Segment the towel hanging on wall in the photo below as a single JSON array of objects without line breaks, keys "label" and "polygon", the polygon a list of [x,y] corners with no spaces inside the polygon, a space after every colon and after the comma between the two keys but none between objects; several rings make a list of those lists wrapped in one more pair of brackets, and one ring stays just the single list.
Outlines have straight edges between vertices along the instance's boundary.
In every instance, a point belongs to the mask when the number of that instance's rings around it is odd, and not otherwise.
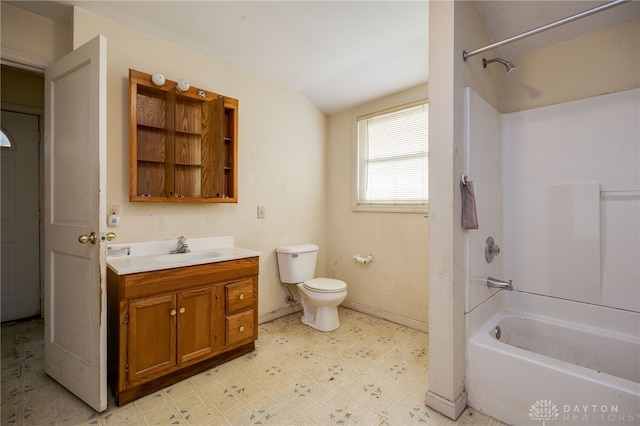
[{"label": "towel hanging on wall", "polygon": [[473,187],[473,182],[469,180],[467,176],[463,175],[460,183],[462,206],[462,225],[464,229],[478,229],[478,223],[475,200],[475,195]]}]

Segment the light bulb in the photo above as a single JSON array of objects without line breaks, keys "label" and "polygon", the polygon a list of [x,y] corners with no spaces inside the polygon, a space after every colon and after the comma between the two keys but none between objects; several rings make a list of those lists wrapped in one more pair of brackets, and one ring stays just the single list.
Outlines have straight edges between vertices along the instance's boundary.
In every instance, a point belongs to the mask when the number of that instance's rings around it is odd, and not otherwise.
[{"label": "light bulb", "polygon": [[178,91],[183,92],[188,91],[190,88],[190,83],[186,80],[182,79],[184,80],[179,80],[177,86]]},{"label": "light bulb", "polygon": [[162,74],[158,73],[154,73],[152,76],[152,81],[155,85],[159,86],[163,86],[165,83],[165,78]]}]

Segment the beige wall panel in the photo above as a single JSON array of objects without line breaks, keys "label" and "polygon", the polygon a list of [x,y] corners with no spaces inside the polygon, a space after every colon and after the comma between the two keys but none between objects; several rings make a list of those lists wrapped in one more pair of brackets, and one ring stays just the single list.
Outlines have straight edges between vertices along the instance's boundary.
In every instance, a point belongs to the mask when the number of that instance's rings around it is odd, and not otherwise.
[{"label": "beige wall panel", "polygon": [[47,65],[71,51],[72,32],[70,26],[2,2],[1,6],[1,31],[2,57],[7,58],[31,65]]},{"label": "beige wall panel", "polygon": [[[252,76],[220,62],[110,21],[76,8],[74,16],[74,45],[79,46],[97,34],[104,34],[107,38],[108,54],[108,171],[107,204],[121,206],[121,226],[114,231],[118,234],[118,242],[171,239],[181,235],[188,237],[234,235],[236,245],[264,252],[260,264],[259,314],[262,320],[285,313],[289,310],[285,289],[278,279],[275,249],[278,245],[313,241],[321,247],[318,274],[326,274],[326,236],[326,116],[301,94],[274,83]],[[150,73],[159,72],[171,80],[188,79],[191,85],[239,99],[239,204],[214,205],[134,203],[128,201],[128,68]],[[266,219],[257,219],[256,205],[265,205]]]},{"label": "beige wall panel", "polygon": [[621,25],[515,58],[507,58],[516,64],[518,68],[507,76],[503,68],[496,66],[489,71],[500,78],[500,112],[513,112],[566,102],[640,87],[640,20],[635,20]]},{"label": "beige wall panel", "polygon": [[[426,331],[428,318],[428,220],[424,213],[387,213],[353,212],[352,205],[354,158],[354,117],[358,111],[376,109],[409,97],[427,98],[427,86],[423,85],[411,90],[331,117],[329,121],[328,173],[328,234],[329,254],[328,263],[330,276],[344,280],[348,285],[348,294],[345,304],[359,310],[376,314]],[[373,255],[375,261],[366,265],[355,262],[352,257],[357,254],[364,256]]]},{"label": "beige wall panel", "polygon": [[474,57],[465,62],[462,57],[462,50],[469,51],[490,43],[483,20],[475,3],[469,1],[449,2],[439,1],[430,3],[430,49],[429,53],[430,73],[430,200],[429,237],[430,256],[429,275],[429,390],[426,398],[427,404],[451,418],[457,418],[466,405],[466,395],[464,391],[464,347],[465,260],[463,248],[463,231],[460,225],[461,216],[459,181],[464,169],[464,86],[470,86],[493,104],[497,104],[498,97],[497,86],[500,82],[482,69],[482,58]]}]

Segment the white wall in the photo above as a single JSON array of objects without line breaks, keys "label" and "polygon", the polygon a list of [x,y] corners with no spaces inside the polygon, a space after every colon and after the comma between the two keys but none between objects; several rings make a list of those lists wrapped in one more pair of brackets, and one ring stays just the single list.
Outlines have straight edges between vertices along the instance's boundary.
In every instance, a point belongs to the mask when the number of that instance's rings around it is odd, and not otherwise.
[{"label": "white wall", "polygon": [[[424,213],[377,213],[352,211],[354,156],[354,117],[361,111],[379,110],[394,104],[427,98],[427,86],[423,85],[408,91],[376,101],[353,110],[332,116],[329,120],[328,162],[330,169],[328,180],[328,271],[330,276],[343,280],[348,283],[348,295],[343,305],[419,329],[427,331],[428,311],[428,219]],[[372,255],[375,259],[372,263],[365,265],[355,262],[352,256],[358,253],[364,256]]]},{"label": "white wall", "polygon": [[519,290],[630,310],[640,311],[640,203],[640,90],[635,89],[571,102],[504,115],[503,166],[505,181],[504,209],[505,243],[504,247],[505,275],[514,279],[514,286]]},{"label": "white wall", "polygon": [[[476,157],[493,149],[494,142],[500,140],[505,151],[501,151],[505,186],[504,201],[512,207],[504,212],[505,226],[513,231],[502,238],[502,254],[496,258],[504,264],[502,279],[514,279],[515,288],[529,288],[527,277],[539,276],[536,292],[544,285],[547,292],[563,297],[575,297],[578,292],[580,300],[589,300],[614,306],[636,306],[637,292],[618,291],[621,280],[613,279],[634,250],[614,256],[610,243],[614,230],[606,231],[606,221],[626,219],[616,209],[622,202],[603,199],[599,210],[580,219],[581,233],[591,233],[590,237],[574,243],[577,249],[565,244],[554,244],[547,234],[554,233],[560,241],[575,240],[567,231],[569,225],[542,219],[551,214],[569,221],[567,196],[575,203],[599,202],[598,198],[582,196],[579,188],[559,184],[595,183],[609,172],[624,173],[629,167],[610,166],[611,162],[598,160],[610,150],[589,157],[588,151],[581,151],[592,144],[581,145],[575,141],[572,131],[588,139],[598,134],[607,140],[606,144],[598,143],[599,149],[631,142],[629,123],[637,123],[639,119],[625,116],[623,124],[616,116],[613,120],[602,120],[596,113],[582,114],[579,109],[591,109],[591,103],[574,110],[571,101],[597,99],[603,93],[619,92],[640,87],[640,20],[636,20],[516,58],[510,58],[519,68],[508,76],[501,67],[489,67],[483,70],[496,84],[470,84],[473,88],[471,99],[476,104],[471,110],[472,135],[465,153],[477,148],[469,157],[469,169],[483,169],[495,163],[495,159]],[[486,235],[473,237],[478,234],[488,234],[485,220],[480,219],[480,230],[466,232],[469,239],[466,304],[467,312],[494,292],[482,289],[479,280],[489,272],[498,274],[500,266],[496,269],[485,263],[479,249]],[[492,115],[520,110],[523,115],[514,114],[510,120],[516,133],[510,142],[502,134],[495,138]],[[582,264],[571,277],[581,287],[550,290],[552,286],[551,274],[568,283],[570,275],[564,265],[568,260]],[[554,185],[553,189],[534,184],[535,179],[556,179],[544,185]],[[520,182],[514,187],[514,180],[524,176],[536,176],[530,183]],[[609,136],[614,128],[617,135],[625,130],[623,141],[617,137],[614,142]],[[596,234],[595,222],[603,222],[603,234]],[[508,126],[506,114],[500,114],[500,126]],[[468,62],[465,66],[473,73],[478,64]],[[628,201],[623,209],[628,214],[633,214]],[[626,164],[638,157],[625,156]],[[540,260],[540,253],[547,251],[547,258]],[[510,245],[520,247],[516,255]],[[515,158],[506,157],[507,148]],[[557,122],[543,121],[553,116]],[[549,204],[552,197],[561,201]],[[477,197],[481,205],[485,197]],[[523,137],[530,142],[523,146]],[[534,251],[537,261],[531,261]],[[556,134],[564,135],[557,141]],[[580,155],[570,150],[579,149]],[[527,202],[534,197],[538,202]]]},{"label": "white wall", "polygon": [[[74,49],[100,33],[107,37],[108,108],[108,171],[107,204],[120,206],[122,224],[114,231],[118,234],[117,242],[144,241],[175,238],[180,235],[190,237],[234,235],[236,245],[264,252],[260,262],[259,310],[260,322],[292,311],[286,301],[285,288],[278,280],[275,247],[282,244],[313,242],[326,248],[326,116],[301,94],[274,83],[250,75],[217,61],[123,26],[77,8],[74,12]],[[128,72],[130,68],[150,73],[161,72],[170,79],[186,78],[194,86],[239,99],[239,195],[237,204],[175,204],[128,202]],[[319,257],[318,273],[326,273],[326,250]],[[266,219],[256,219],[256,205],[265,205]]]},{"label": "white wall", "polygon": [[502,139],[501,130],[503,116],[468,86],[465,90],[465,161],[468,178],[472,183],[475,191],[476,206],[478,219],[478,229],[464,231],[467,259],[467,280],[465,312],[469,312],[498,290],[488,288],[486,278],[491,277],[505,280],[510,278],[503,273],[504,253],[498,254],[489,264],[485,258],[485,245],[487,238],[491,236],[499,247],[504,251],[503,216],[503,172]]},{"label": "white wall", "polygon": [[[466,313],[476,307],[497,290],[488,290],[484,279],[489,275],[504,279],[513,279],[516,290],[636,311],[640,311],[640,265],[640,121],[640,89],[633,90],[507,114],[500,114],[472,90],[467,90],[468,163],[470,178],[475,181],[479,229],[467,231],[468,269]],[[484,240],[491,234],[501,246],[501,254],[489,265],[484,258]]]}]

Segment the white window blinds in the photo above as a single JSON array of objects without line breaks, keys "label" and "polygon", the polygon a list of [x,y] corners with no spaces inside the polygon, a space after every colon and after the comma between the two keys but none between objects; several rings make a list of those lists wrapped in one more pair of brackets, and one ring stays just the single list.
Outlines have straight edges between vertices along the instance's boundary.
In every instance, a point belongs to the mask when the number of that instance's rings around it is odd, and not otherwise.
[{"label": "white window blinds", "polygon": [[357,206],[400,206],[409,207],[409,211],[425,211],[428,203],[428,105],[425,101],[356,118],[357,119],[358,155],[357,188]]}]

